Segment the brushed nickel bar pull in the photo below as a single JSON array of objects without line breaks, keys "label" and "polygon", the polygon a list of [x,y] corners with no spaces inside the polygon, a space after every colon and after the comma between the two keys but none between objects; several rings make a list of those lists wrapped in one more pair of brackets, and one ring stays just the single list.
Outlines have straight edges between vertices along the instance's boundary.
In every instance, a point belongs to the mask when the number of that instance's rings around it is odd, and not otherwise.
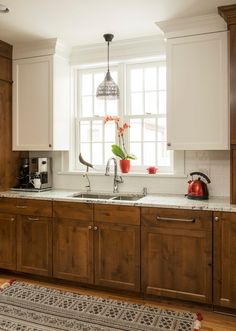
[{"label": "brushed nickel bar pull", "polygon": [[27,219],[30,221],[38,221],[40,219],[38,218],[28,217]]},{"label": "brushed nickel bar pull", "polygon": [[22,209],[29,208],[26,206],[22,206],[16,205],[16,208]]},{"label": "brushed nickel bar pull", "polygon": [[194,217],[193,219],[187,219],[177,218],[173,218],[163,217],[157,216],[156,219],[158,221],[168,221],[181,222],[194,223],[195,221]]}]

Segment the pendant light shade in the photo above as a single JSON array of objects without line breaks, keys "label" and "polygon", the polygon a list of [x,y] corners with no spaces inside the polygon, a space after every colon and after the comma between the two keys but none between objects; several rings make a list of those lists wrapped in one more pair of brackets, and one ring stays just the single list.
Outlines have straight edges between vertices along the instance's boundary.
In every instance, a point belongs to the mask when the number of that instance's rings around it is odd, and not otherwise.
[{"label": "pendant light shade", "polygon": [[104,34],[104,38],[107,43],[108,47],[107,60],[108,58],[108,69],[105,77],[101,84],[98,87],[96,93],[96,97],[98,97],[100,99],[118,99],[119,97],[120,91],[119,93],[119,88],[112,78],[109,69],[109,44],[112,40],[114,36],[111,34]]}]

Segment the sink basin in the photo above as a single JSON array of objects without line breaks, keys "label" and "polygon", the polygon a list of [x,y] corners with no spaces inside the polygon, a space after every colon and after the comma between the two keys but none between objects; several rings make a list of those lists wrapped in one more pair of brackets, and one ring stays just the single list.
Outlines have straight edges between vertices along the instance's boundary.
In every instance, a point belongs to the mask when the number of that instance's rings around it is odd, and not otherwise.
[{"label": "sink basin", "polygon": [[144,197],[143,195],[120,195],[118,196],[113,198],[113,200],[128,201],[136,201]]},{"label": "sink basin", "polygon": [[105,200],[109,199],[114,198],[114,195],[108,194],[101,194],[85,193],[81,193],[73,195],[73,198],[77,198],[92,199],[105,199]]},{"label": "sink basin", "polygon": [[128,194],[120,195],[116,193],[106,194],[100,193],[102,194],[96,193],[77,193],[73,195],[72,198],[87,199],[99,199],[121,201],[136,201],[142,198],[143,196],[144,195],[132,194]]}]

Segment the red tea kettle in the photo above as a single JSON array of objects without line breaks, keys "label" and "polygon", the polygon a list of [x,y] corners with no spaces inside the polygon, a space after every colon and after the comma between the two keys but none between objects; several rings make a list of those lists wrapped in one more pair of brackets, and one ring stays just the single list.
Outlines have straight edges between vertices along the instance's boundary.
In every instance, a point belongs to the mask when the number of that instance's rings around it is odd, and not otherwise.
[{"label": "red tea kettle", "polygon": [[[188,183],[188,192],[187,197],[188,199],[199,200],[205,200],[209,198],[207,183],[209,183],[211,183],[210,179],[204,174],[200,172],[193,172],[189,175],[192,176],[192,180],[189,180]],[[195,175],[201,176],[196,179],[193,179],[194,174]],[[202,177],[206,180],[207,184],[200,178]]]}]

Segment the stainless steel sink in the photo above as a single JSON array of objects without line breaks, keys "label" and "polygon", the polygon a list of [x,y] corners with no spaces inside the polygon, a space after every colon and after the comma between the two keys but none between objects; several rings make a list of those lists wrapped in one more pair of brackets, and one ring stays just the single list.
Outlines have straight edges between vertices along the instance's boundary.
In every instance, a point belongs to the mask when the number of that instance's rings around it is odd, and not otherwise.
[{"label": "stainless steel sink", "polygon": [[120,195],[114,198],[113,199],[113,200],[128,201],[136,201],[144,197],[143,195]]},{"label": "stainless steel sink", "polygon": [[77,193],[70,197],[73,197],[71,198],[85,199],[89,199],[100,200],[98,199],[121,201],[136,201],[142,198],[144,196],[142,195],[134,194],[130,194],[118,195],[113,193],[109,194],[87,193]]},{"label": "stainless steel sink", "polygon": [[101,194],[85,193],[78,193],[80,194],[76,194],[71,197],[76,198],[93,199],[106,199],[104,200],[110,199],[116,197],[112,194],[113,195],[109,194]]}]

